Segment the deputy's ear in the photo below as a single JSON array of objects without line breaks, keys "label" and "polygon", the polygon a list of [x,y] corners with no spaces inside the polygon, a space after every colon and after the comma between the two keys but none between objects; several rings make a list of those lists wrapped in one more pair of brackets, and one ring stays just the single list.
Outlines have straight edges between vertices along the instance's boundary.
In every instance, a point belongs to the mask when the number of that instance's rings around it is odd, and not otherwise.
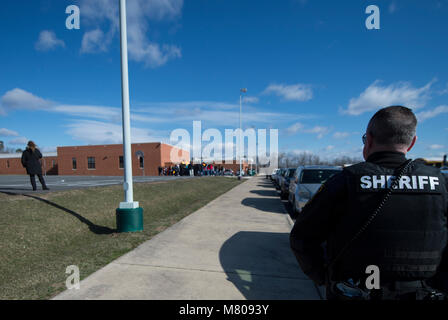
[{"label": "deputy's ear", "polygon": [[367,142],[366,140],[366,143],[369,148],[371,148],[373,144],[373,136],[369,133],[367,133],[366,138]]},{"label": "deputy's ear", "polygon": [[415,135],[410,145],[407,150],[408,153],[413,147],[417,139],[417,135],[416,137]]}]

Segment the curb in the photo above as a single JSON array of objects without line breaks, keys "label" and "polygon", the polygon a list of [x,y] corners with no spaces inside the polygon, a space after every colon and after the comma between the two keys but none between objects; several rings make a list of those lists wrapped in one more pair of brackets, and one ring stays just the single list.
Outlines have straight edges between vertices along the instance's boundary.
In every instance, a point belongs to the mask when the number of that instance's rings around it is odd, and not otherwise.
[{"label": "curb", "polygon": [[294,225],[294,223],[289,214],[290,213],[286,213],[286,216],[288,221],[291,226],[291,229]]}]

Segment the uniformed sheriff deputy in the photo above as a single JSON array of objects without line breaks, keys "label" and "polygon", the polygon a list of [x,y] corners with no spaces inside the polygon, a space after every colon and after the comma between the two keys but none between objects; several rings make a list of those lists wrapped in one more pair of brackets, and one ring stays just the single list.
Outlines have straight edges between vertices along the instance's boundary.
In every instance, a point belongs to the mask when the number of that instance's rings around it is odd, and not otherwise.
[{"label": "uniformed sheriff deputy", "polygon": [[[364,144],[363,155],[366,161],[349,167],[326,181],[318,192],[299,215],[290,235],[291,247],[303,271],[317,284],[326,286],[327,299],[390,299],[395,300],[443,299],[442,291],[446,285],[448,268],[447,235],[448,187],[446,179],[439,169],[426,165],[421,159],[412,161],[398,182],[394,183],[398,170],[408,163],[405,155],[415,145],[417,120],[411,109],[399,105],[380,109],[371,119],[362,140]],[[368,266],[378,266],[381,287],[371,290],[366,289],[365,281],[369,275],[365,272]],[[380,205],[380,211],[358,238],[347,245]],[[382,204],[386,191],[392,188],[390,197]]]}]

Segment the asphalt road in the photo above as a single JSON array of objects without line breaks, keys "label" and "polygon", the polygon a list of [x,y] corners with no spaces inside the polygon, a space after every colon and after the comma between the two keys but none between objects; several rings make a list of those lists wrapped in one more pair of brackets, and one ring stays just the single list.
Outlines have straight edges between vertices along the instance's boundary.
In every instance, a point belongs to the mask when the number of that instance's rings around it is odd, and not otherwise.
[{"label": "asphalt road", "polygon": [[[41,186],[36,176],[37,191],[32,191],[31,183],[28,175],[0,175],[0,192],[17,193],[46,193],[54,191],[59,191],[84,188],[100,186],[117,185],[123,184],[124,179],[123,177],[111,176],[50,176],[44,177],[47,185],[50,189],[50,191],[43,191]],[[179,179],[189,179],[195,177],[183,176],[149,176],[145,177],[139,176],[134,176],[134,183],[163,181]]]}]

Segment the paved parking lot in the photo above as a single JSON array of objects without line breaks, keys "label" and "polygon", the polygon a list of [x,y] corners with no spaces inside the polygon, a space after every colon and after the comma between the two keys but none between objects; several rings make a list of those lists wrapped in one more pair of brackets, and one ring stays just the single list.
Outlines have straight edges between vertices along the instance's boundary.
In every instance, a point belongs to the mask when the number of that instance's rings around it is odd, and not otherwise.
[{"label": "paved parking lot", "polygon": [[[50,191],[42,191],[41,186],[36,176],[36,181],[38,189],[36,193],[44,193],[54,191],[58,191],[76,189],[90,187],[114,185],[123,184],[125,178],[116,176],[111,177],[107,176],[49,176],[44,177],[48,187],[50,188]],[[20,193],[29,192],[33,192],[28,175],[0,175],[0,192]],[[179,176],[149,176],[145,177],[139,176],[134,178],[134,183],[145,182],[163,181],[177,179],[187,179],[195,177]]]}]

